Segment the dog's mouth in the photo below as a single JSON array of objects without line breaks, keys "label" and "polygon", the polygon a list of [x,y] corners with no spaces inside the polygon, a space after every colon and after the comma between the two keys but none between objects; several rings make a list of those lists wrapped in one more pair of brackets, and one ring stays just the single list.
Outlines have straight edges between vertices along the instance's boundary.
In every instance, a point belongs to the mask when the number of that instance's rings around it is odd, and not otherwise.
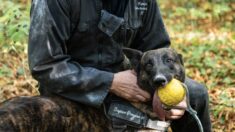
[{"label": "dog's mouth", "polygon": [[165,121],[166,119],[165,120],[166,115],[167,107],[161,102],[159,97],[158,94],[158,88],[160,87],[164,87],[174,78],[171,78],[170,81],[167,81],[167,79],[163,81],[162,82],[160,78],[160,81],[157,81],[157,83],[155,83],[153,91],[154,91],[152,97],[152,105],[153,111],[157,116],[160,120]]},{"label": "dog's mouth", "polygon": [[[158,92],[158,88],[163,87],[164,87],[169,83],[168,79],[170,79],[165,77],[166,76],[158,76],[160,75],[156,76],[154,80],[153,81],[153,92],[154,90],[152,97],[152,104],[153,112],[156,113],[157,117],[161,120],[165,121],[166,119],[165,120],[166,115],[166,111],[163,106],[164,106],[161,102],[157,92]],[[170,81],[172,79],[171,77]]]}]

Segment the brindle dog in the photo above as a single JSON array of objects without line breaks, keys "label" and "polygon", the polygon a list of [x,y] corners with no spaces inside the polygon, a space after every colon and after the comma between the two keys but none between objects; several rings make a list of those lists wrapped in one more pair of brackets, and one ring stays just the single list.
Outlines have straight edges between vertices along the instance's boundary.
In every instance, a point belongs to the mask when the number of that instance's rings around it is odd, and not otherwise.
[{"label": "brindle dog", "polygon": [[105,132],[111,131],[111,127],[110,123],[106,118],[102,111],[98,109],[93,108],[76,103],[72,101],[66,100],[59,97],[52,97],[37,96],[33,97],[19,97],[13,98],[7,101],[0,105],[0,132],[88,132],[86,131],[93,132]]},{"label": "brindle dog", "polygon": [[[97,132],[112,131],[111,123],[106,117],[103,111],[99,109],[97,109],[70,101],[57,96],[50,97],[38,96],[33,97],[19,97],[13,98],[0,104],[0,132],[51,132],[55,131],[68,132],[86,131]],[[149,52],[142,53],[138,51],[130,49],[124,49],[125,55],[130,58],[125,61],[124,60],[125,68],[130,68],[130,64],[128,67],[127,65],[130,59],[131,64],[136,71],[138,76],[138,82],[140,86],[153,95],[153,94],[157,87],[167,84],[173,77],[178,79],[184,82],[184,71],[183,64],[181,56],[171,49],[165,48],[161,49],[148,51]],[[151,107],[147,104],[138,104],[134,105],[150,115],[150,117],[155,117]]]},{"label": "brindle dog", "polygon": [[[129,60],[131,65],[127,65],[130,67],[134,68],[137,73],[138,85],[142,88],[150,93],[153,99],[153,94],[155,93],[156,89],[162,86],[164,86],[168,83],[174,78],[179,80],[184,83],[185,77],[185,72],[184,65],[182,57],[182,55],[177,53],[174,49],[167,48],[163,48],[155,50],[151,50],[143,53],[137,50],[130,49],[125,47],[124,52],[125,54]],[[148,114],[151,118],[158,118],[156,113],[153,112],[152,102],[153,100],[149,102],[144,104],[145,103],[132,103],[132,104],[143,112]]]}]

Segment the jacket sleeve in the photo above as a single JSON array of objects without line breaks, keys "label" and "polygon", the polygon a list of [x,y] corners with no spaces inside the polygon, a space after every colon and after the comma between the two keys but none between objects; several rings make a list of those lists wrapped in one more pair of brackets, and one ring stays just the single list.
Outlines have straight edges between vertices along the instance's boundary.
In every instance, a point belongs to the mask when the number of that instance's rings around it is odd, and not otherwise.
[{"label": "jacket sleeve", "polygon": [[[107,95],[113,79],[113,73],[102,71],[94,68],[88,67],[83,67],[77,62],[73,61],[72,57],[67,53],[66,48],[66,44],[68,41],[72,31],[71,23],[70,19],[71,11],[70,5],[74,6],[73,3],[69,3],[70,0],[33,0],[31,11],[31,22],[29,40],[28,54],[29,60],[29,66],[33,77],[38,81],[40,85],[47,89],[51,93],[60,95],[72,100],[92,106],[99,107],[102,103]],[[80,6],[76,4],[77,8]]]},{"label": "jacket sleeve", "polygon": [[170,45],[170,39],[168,34],[165,28],[161,14],[157,3],[156,0],[149,0],[148,7],[146,13],[143,18],[143,24],[140,30],[138,31],[136,39],[133,42],[130,47],[136,49],[143,51],[145,51],[160,48],[165,47],[169,47]]}]

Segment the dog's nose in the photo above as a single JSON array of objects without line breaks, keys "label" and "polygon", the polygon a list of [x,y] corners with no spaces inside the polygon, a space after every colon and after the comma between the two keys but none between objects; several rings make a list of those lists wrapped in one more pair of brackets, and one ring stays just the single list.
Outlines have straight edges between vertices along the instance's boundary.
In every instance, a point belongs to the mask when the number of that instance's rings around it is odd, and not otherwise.
[{"label": "dog's nose", "polygon": [[161,75],[159,75],[155,76],[155,78],[153,80],[154,85],[161,86],[165,86],[167,82],[167,80],[165,76]]}]

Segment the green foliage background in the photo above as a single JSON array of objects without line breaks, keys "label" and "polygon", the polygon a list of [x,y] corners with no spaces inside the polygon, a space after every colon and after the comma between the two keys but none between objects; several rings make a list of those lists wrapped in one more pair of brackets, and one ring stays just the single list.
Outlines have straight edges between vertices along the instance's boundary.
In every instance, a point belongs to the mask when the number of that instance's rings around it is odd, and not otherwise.
[{"label": "green foliage background", "polygon": [[[235,131],[235,0],[179,0],[158,0],[165,23],[167,29],[170,35],[172,42],[172,47],[176,48],[184,56],[185,64],[187,71],[187,75],[198,81],[206,84],[210,95],[211,117],[213,124],[213,131],[223,132],[226,131]],[[30,18],[29,20],[30,2],[27,0],[0,0],[0,72],[0,102],[14,96],[23,95],[34,95],[38,94],[35,81],[31,77],[28,70],[27,59],[27,43]]]}]

